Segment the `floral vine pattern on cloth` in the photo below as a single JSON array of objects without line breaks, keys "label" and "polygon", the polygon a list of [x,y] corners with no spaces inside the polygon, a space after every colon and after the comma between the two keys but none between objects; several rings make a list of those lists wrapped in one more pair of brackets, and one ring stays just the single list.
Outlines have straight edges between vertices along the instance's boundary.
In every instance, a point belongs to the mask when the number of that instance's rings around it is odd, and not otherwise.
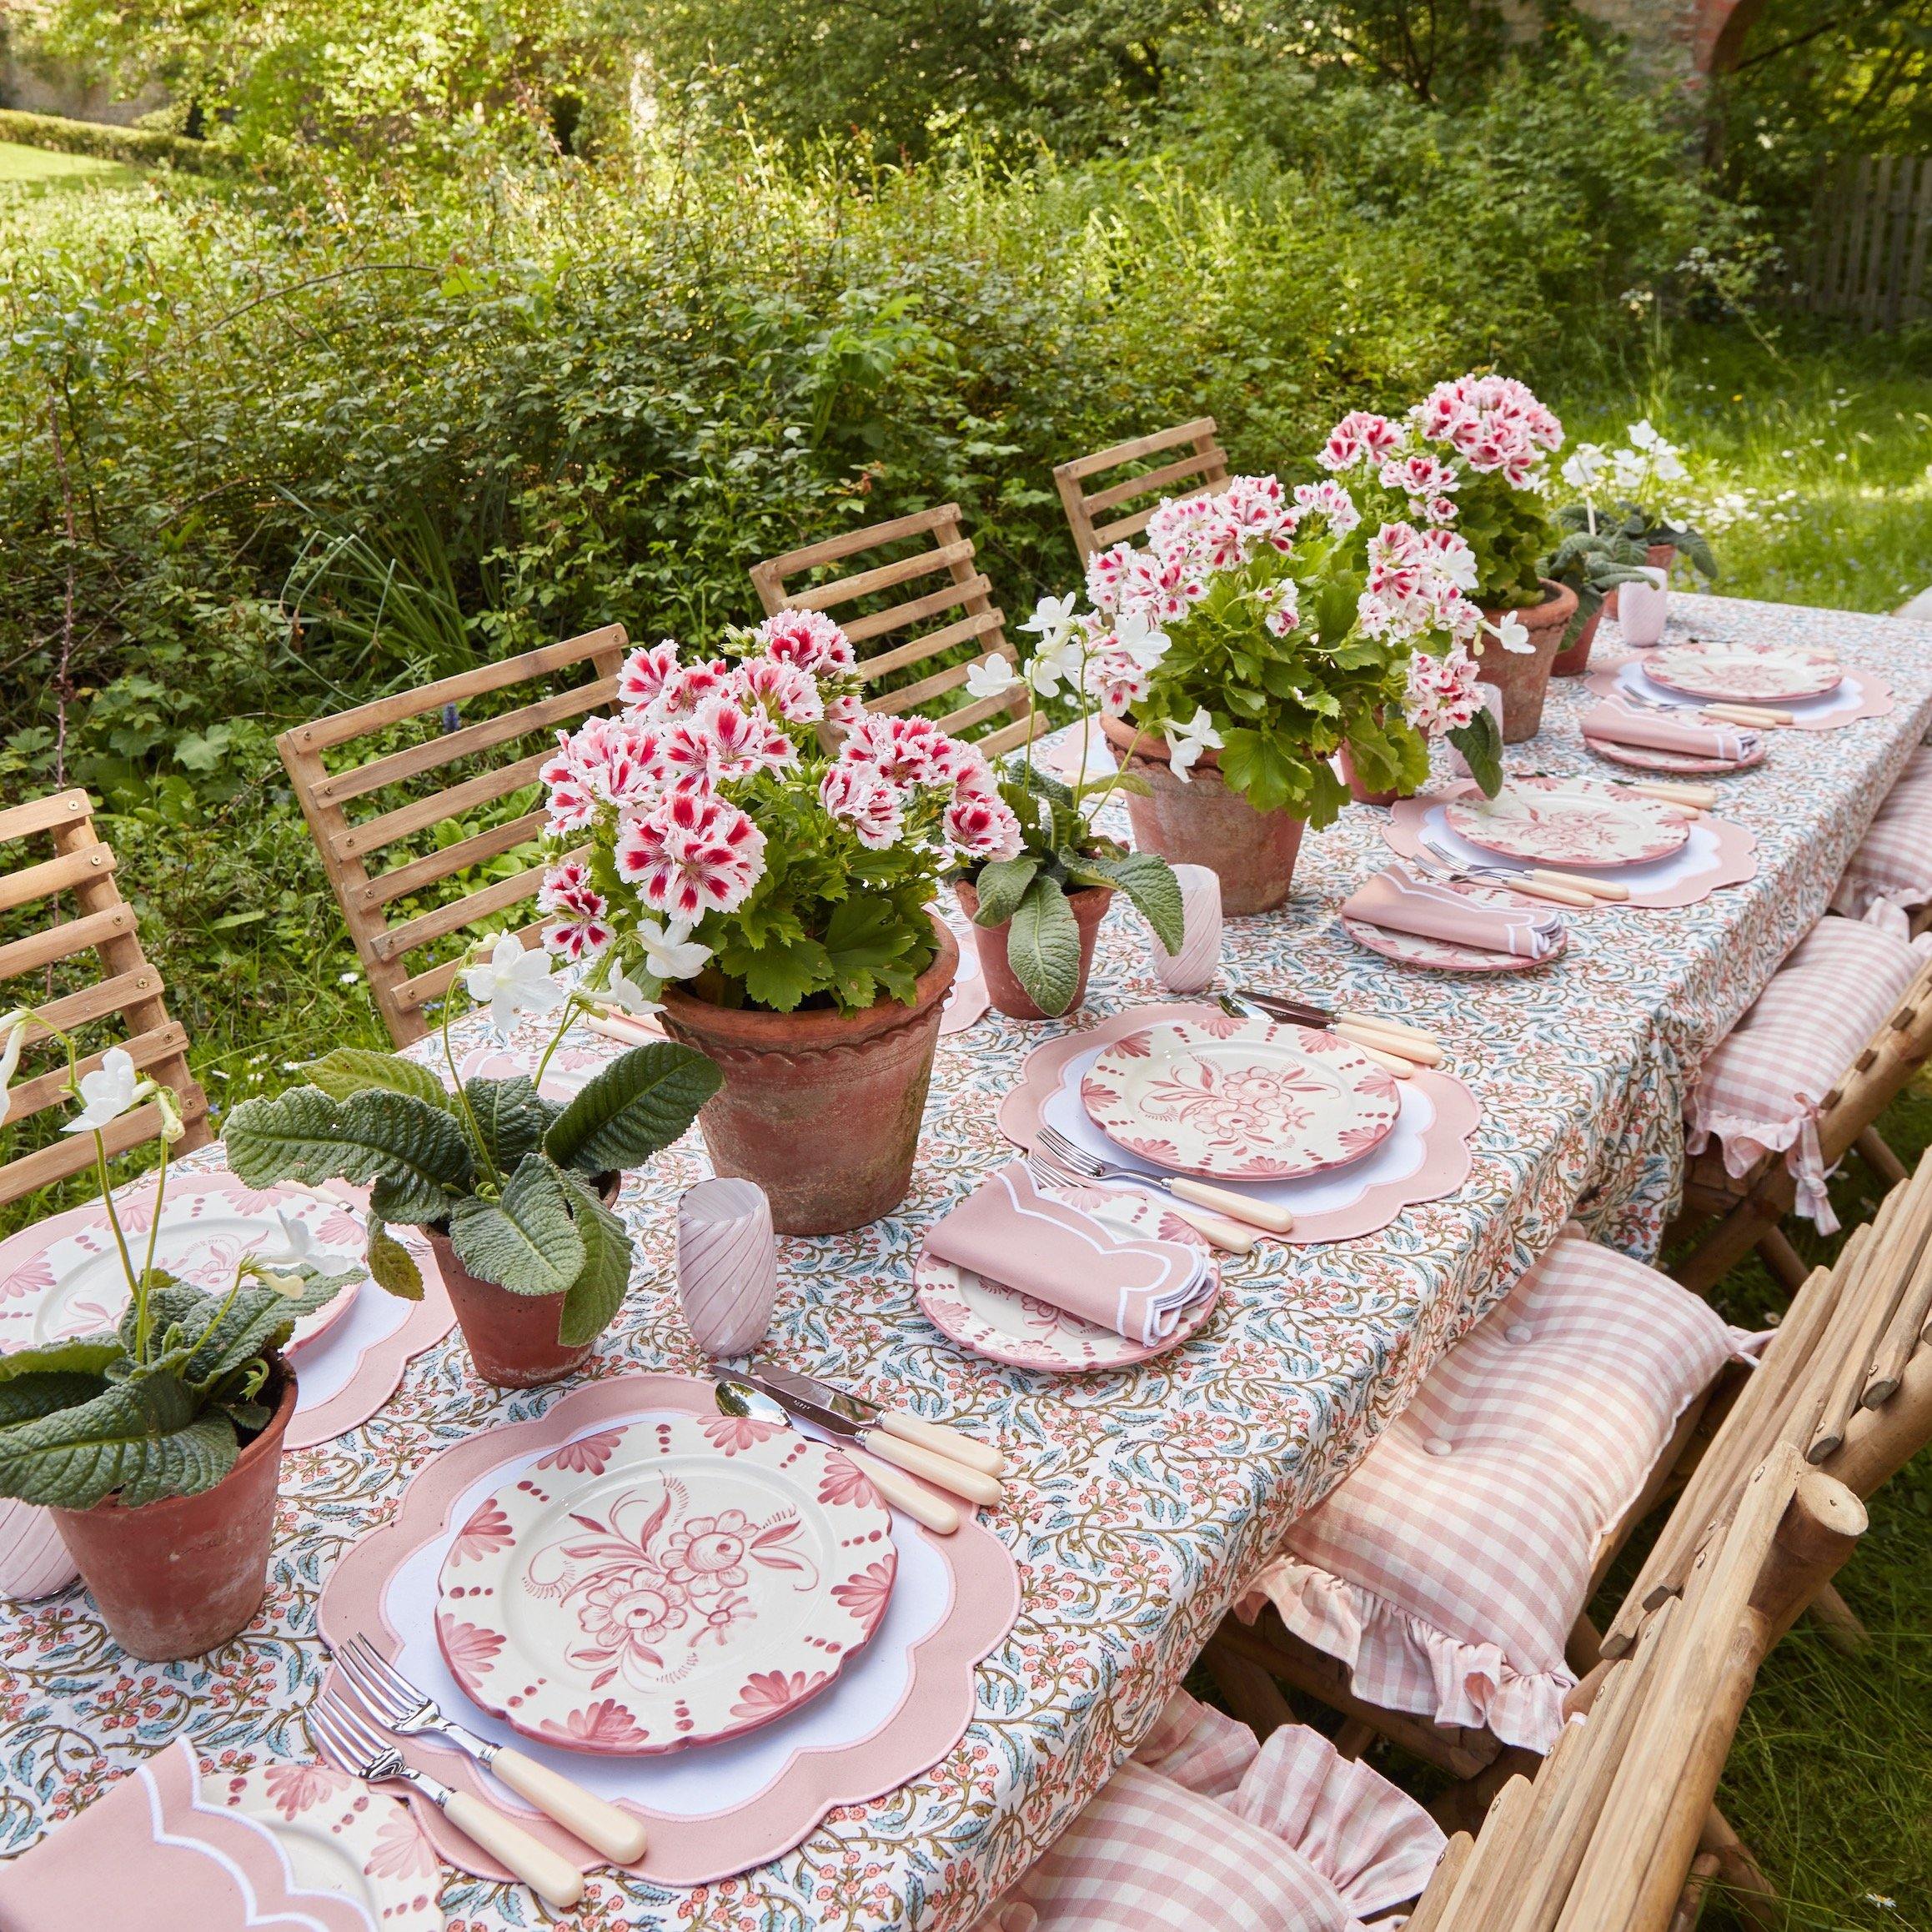
[{"label": "floral vine pattern on cloth", "polygon": [[[1594,911],[1566,958],[1544,971],[1471,980],[1413,970],[1364,951],[1342,933],[1334,908],[1388,859],[1377,814],[1353,810],[1302,843],[1292,903],[1278,915],[1228,922],[1229,978],[1398,1016],[1438,1031],[1482,1107],[1468,1181],[1360,1239],[1230,1257],[1212,1317],[1188,1342],[1134,1367],[1071,1376],[1028,1373],[957,1351],[917,1311],[914,1280],[924,1227],[1008,1157],[995,1113],[1031,1046],[1162,996],[1128,921],[1103,924],[1087,1006],[1061,1027],[987,1017],[940,1045],[911,1197],[897,1214],[845,1236],[785,1242],[769,1357],[1026,1452],[1028,1480],[982,1518],[1011,1548],[1024,1582],[1020,1619],[981,1667],[979,1716],[956,1748],[918,1779],[833,1813],[793,1851],[738,1879],[686,1894],[600,1870],[572,1924],[590,1932],[664,1924],[687,1932],[960,1930],[1046,1850],[1153,1723],[1226,1608],[1305,1512],[1350,1469],[1448,1346],[1494,1303],[1570,1217],[1632,1255],[1652,1257],[1681,1187],[1684,1095],[1692,1072],[1819,916],[1876,810],[1932,722],[1932,630],[1891,619],[1674,594],[1670,637],[1829,648],[1891,685],[1894,708],[1820,734],[1779,733],[1758,769],[1722,779],[1721,811],[1756,836],[1757,876],[1684,907]],[[544,1413],[560,1391],[495,1392],[477,1381],[454,1333],[412,1360],[392,1400],[361,1430],[288,1455],[267,1603],[244,1638],[208,1661],[134,1665],[111,1643],[82,1592],[0,1609],[0,1719],[11,1747],[0,1767],[0,1854],[23,1850],[158,1745],[182,1734],[224,1771],[311,1755],[302,1717],[328,1667],[314,1635],[316,1596],[341,1555],[394,1513],[406,1480],[434,1451],[499,1423]],[[640,1247],[631,1298],[585,1372],[706,1372],[672,1292],[676,1197],[710,1172],[695,1133],[629,1180],[618,1207]],[[1511,754],[1518,770],[1598,771],[1575,725],[1597,696],[1558,680],[1539,740]],[[441,1904],[469,1932],[521,1932],[538,1922],[527,1892],[449,1872]],[[463,1023],[461,1050],[484,1043],[483,1026]],[[219,1166],[212,1147],[185,1165]]]}]

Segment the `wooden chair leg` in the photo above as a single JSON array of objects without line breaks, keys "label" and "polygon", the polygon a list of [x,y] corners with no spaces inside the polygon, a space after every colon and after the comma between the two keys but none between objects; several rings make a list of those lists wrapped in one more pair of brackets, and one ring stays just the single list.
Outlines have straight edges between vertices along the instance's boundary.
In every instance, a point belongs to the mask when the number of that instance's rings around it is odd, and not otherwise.
[{"label": "wooden chair leg", "polygon": [[1821,1635],[1834,1648],[1846,1655],[1855,1655],[1869,1643],[1869,1633],[1855,1612],[1845,1602],[1834,1585],[1826,1584],[1806,1607],[1809,1616],[1818,1626]]},{"label": "wooden chair leg", "polygon": [[1714,1804],[1710,1807],[1699,1843],[1699,1853],[1712,1854],[1719,1860],[1718,1876],[1733,1894],[1739,1910],[1761,1932],[1776,1932],[1787,1922],[1775,1889],[1762,1870],[1752,1851]]},{"label": "wooden chair leg", "polygon": [[1360,1719],[1350,1719],[1344,1721],[1332,1739],[1339,1755],[1351,1761],[1357,1759],[1372,1746],[1377,1735],[1372,1727]]},{"label": "wooden chair leg", "polygon": [[1711,1880],[1719,1875],[1721,1862],[1714,1853],[1700,1853],[1693,1861],[1686,1885],[1669,1925],[1669,1932],[1693,1932],[1702,1914],[1706,1893]]},{"label": "wooden chair leg", "polygon": [[1861,1157],[1877,1179],[1888,1187],[1897,1185],[1907,1177],[1907,1170],[1874,1126],[1865,1127],[1855,1137],[1854,1144]]},{"label": "wooden chair leg", "polygon": [[1601,1635],[1586,1612],[1579,1614],[1566,1641],[1565,1659],[1569,1669],[1578,1679],[1587,1677],[1601,1660]]},{"label": "wooden chair leg", "polygon": [[1804,1284],[1811,1272],[1779,1228],[1774,1225],[1766,1228],[1757,1242],[1757,1249],[1770,1271],[1789,1292],[1794,1294]]},{"label": "wooden chair leg", "polygon": [[1264,1741],[1275,1729],[1294,1721],[1292,1711],[1272,1674],[1262,1665],[1235,1653],[1223,1643],[1214,1639],[1204,1648],[1202,1659],[1235,1716],[1251,1728]]},{"label": "wooden chair leg", "polygon": [[1774,1225],[1777,1212],[1754,1197],[1740,1202],[1707,1233],[1696,1248],[1671,1271],[1678,1282],[1695,1294],[1704,1295],[1759,1242],[1767,1227]]}]

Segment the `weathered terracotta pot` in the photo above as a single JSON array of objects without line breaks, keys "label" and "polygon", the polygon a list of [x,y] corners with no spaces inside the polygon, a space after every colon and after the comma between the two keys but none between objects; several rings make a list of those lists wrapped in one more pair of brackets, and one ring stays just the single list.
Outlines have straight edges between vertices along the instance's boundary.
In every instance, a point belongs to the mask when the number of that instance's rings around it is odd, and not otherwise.
[{"label": "weathered terracotta pot", "polygon": [[1398,787],[1373,791],[1365,785],[1357,772],[1349,745],[1342,745],[1337,755],[1340,775],[1346,784],[1352,799],[1365,805],[1381,806],[1392,805],[1402,795]]},{"label": "weathered terracotta pot", "polygon": [[915,1003],[909,1006],[889,997],[849,1019],[831,1010],[781,1013],[716,1006],[675,986],[664,989],[662,1023],[671,1037],[705,1051],[722,1069],[725,1084],[699,1112],[700,1128],[718,1173],[755,1181],[770,1198],[775,1231],[791,1235],[844,1232],[878,1218],[900,1204],[910,1183],[944,1001],[957,971],[958,946],[949,928],[935,918],[937,956],[916,982]]},{"label": "weathered terracotta pot", "polygon": [[1223,914],[1238,916],[1272,911],[1287,901],[1305,821],[1284,811],[1260,812],[1222,780],[1215,753],[1205,751],[1185,781],[1173,775],[1164,738],[1157,734],[1137,735],[1131,723],[1103,715],[1102,726],[1117,755],[1150,785],[1150,796],[1127,795],[1136,847],[1165,856],[1172,864],[1197,864],[1215,871],[1221,880]]},{"label": "weathered terracotta pot", "polygon": [[143,1660],[165,1661],[202,1655],[227,1641],[251,1621],[265,1594],[283,1440],[297,1403],[297,1380],[294,1370],[275,1357],[270,1389],[279,1388],[269,1425],[242,1450],[229,1474],[208,1492],[129,1508],[113,1496],[88,1509],[50,1512],[109,1631],[124,1651]]},{"label": "weathered terracotta pot", "polygon": [[1568,677],[1586,675],[1595,635],[1603,616],[1609,609],[1609,602],[1602,602],[1581,629],[1574,643],[1558,653],[1552,664],[1551,675]]},{"label": "weathered terracotta pot", "polygon": [[[561,1378],[581,1365],[593,1352],[596,1342],[567,1347],[557,1340],[565,1295],[524,1295],[472,1275],[458,1259],[446,1231],[431,1226],[424,1228],[476,1370],[480,1377],[495,1386],[514,1388],[537,1386]],[[608,1206],[621,1189],[621,1174],[611,1173],[598,1177],[598,1191]]]},{"label": "weathered terracotta pot", "polygon": [[1503,740],[1507,744],[1520,743],[1535,736],[1540,725],[1553,660],[1578,599],[1573,589],[1549,580],[1542,580],[1546,595],[1541,605],[1513,610],[1485,610],[1483,615],[1492,624],[1512,615],[1528,629],[1533,650],[1526,653],[1506,652],[1494,637],[1484,634],[1478,664],[1478,677],[1499,689],[1503,698]]},{"label": "weathered terracotta pot", "polygon": [[[974,925],[972,935],[991,1005],[1002,1014],[1024,1021],[1051,1018],[1039,1007],[1008,963],[1007,941],[1011,921],[991,928]],[[1075,992],[1066,1012],[1076,1011],[1084,1001],[1099,927],[1113,896],[1112,888],[1092,887],[1075,891],[1067,897],[1079,933],[1079,972]],[[964,880],[955,882],[956,896],[969,920],[976,917],[980,902],[976,887]]]}]

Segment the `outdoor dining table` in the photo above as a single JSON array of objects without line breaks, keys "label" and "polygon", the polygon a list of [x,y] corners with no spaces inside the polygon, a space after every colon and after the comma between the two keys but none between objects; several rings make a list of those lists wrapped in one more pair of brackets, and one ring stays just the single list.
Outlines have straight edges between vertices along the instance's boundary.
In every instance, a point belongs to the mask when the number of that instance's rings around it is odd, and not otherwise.
[{"label": "outdoor dining table", "polygon": [[[961,1741],[926,1774],[877,1799],[836,1810],[791,1853],[734,1879],[683,1894],[600,1870],[573,1924],[723,1928],[964,1926],[1042,1853],[1152,1724],[1220,1618],[1288,1527],[1352,1467],[1435,1362],[1574,1217],[1600,1241],[1653,1258],[1682,1180],[1684,1094],[1694,1069],[1821,913],[1871,817],[1932,720],[1932,627],[1863,615],[1680,596],[1670,635],[1824,645],[1889,681],[1894,708],[1833,732],[1780,732],[1761,768],[1720,780],[1719,811],[1756,836],[1757,876],[1681,909],[1603,908],[1575,921],[1568,956],[1540,970],[1479,977],[1403,969],[1359,948],[1338,928],[1334,907],[1387,858],[1379,814],[1357,807],[1304,841],[1288,906],[1228,925],[1224,978],[1404,1019],[1437,1031],[1482,1110],[1468,1180],[1449,1197],[1407,1207],[1377,1234],[1227,1257],[1223,1297],[1200,1334],[1137,1367],[1063,1377],[1005,1368],[946,1341],[914,1306],[911,1280],[922,1229],[1011,1152],[995,1118],[1029,1051],[1062,1029],[988,1016],[940,1044],[911,1193],[896,1214],[845,1235],[781,1244],[782,1286],[767,1353],[1000,1443],[1011,1468],[1004,1506],[981,1517],[1014,1553],[1023,1585],[1018,1623],[978,1669],[976,1716]],[[328,1664],[316,1631],[316,1597],[343,1552],[391,1513],[409,1478],[439,1451],[494,1424],[543,1413],[560,1388],[507,1393],[479,1383],[456,1332],[412,1362],[395,1396],[364,1426],[286,1458],[268,1599],[252,1627],[210,1659],[148,1666],[117,1651],[81,1592],[0,1609],[0,1852],[22,1852],[143,1756],[181,1735],[220,1767],[313,1755],[303,1719]],[[695,1133],[629,1180],[620,1207],[641,1248],[629,1303],[585,1373],[705,1372],[673,1292],[675,1200],[710,1170]],[[1125,906],[1104,925],[1089,995],[1070,1029],[1165,998]],[[1508,754],[1512,769],[1610,774],[1583,749],[1573,720],[1592,700],[1575,680],[1553,686],[1541,738]],[[461,1932],[550,1922],[528,1892],[449,1873],[442,1901]],[[434,1065],[442,1051],[434,1036],[410,1051]],[[473,1046],[484,1025],[469,1016],[454,1031]],[[1606,623],[1598,660],[1618,650]]]}]

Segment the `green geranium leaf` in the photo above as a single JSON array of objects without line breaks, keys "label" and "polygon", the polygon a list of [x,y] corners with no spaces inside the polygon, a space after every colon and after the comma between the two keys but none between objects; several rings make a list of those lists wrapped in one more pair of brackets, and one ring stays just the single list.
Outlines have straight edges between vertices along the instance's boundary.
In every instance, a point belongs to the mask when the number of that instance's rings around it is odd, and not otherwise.
[{"label": "green geranium leaf", "polygon": [[586,1251],[574,1221],[563,1176],[539,1154],[526,1157],[510,1177],[499,1202],[469,1196],[455,1202],[450,1212],[450,1240],[458,1258],[470,1273],[521,1294],[539,1295],[565,1292],[583,1271]]},{"label": "green geranium leaf", "polygon": [[425,1288],[419,1267],[412,1253],[390,1232],[382,1218],[372,1210],[369,1216],[366,1262],[370,1277],[389,1294],[410,1301],[421,1301]]},{"label": "green geranium leaf", "polygon": [[464,1083],[464,1094],[490,1165],[501,1173],[509,1172],[528,1154],[541,1146],[546,1130],[559,1111],[543,1101],[529,1078],[518,1074],[502,1080],[474,1079]]},{"label": "green geranium leaf", "polygon": [[580,1271],[567,1291],[557,1338],[562,1346],[576,1347],[594,1342],[615,1317],[628,1287],[633,1257],[631,1239],[622,1222],[575,1176],[565,1177],[578,1232],[583,1242],[585,1259]]},{"label": "green geranium leaf", "polygon": [[980,903],[973,921],[981,927],[995,928],[1008,921],[1039,871],[1042,861],[1036,855],[1025,854],[1010,860],[990,861],[982,866],[975,885]]},{"label": "green geranium leaf", "polygon": [[440,1081],[425,1066],[396,1055],[364,1048],[339,1047],[304,1066],[308,1082],[336,1100],[345,1100],[357,1091],[374,1088],[407,1094],[440,1108],[452,1109],[455,1102]]},{"label": "green geranium leaf", "polygon": [[[876,982],[911,952],[918,934],[890,900],[870,896],[856,896],[838,903],[828,921],[824,944],[832,974],[831,989],[845,1009],[856,1011],[871,1004],[876,997]],[[921,918],[929,933],[931,926]]]},{"label": "green geranium leaf", "polygon": [[544,1152],[560,1166],[591,1175],[635,1167],[681,1137],[723,1081],[722,1071],[697,1049],[665,1041],[635,1048],[601,1069],[553,1122],[545,1137]]},{"label": "green geranium leaf", "polygon": [[233,1427],[225,1413],[202,1409],[199,1397],[169,1372],[158,1371],[114,1383],[90,1400],[0,1430],[0,1493],[42,1506],[88,1508],[116,1491],[130,1508],[166,1498],[196,1494],[212,1488],[232,1469],[239,1450]]},{"label": "green geranium leaf", "polygon": [[1122,891],[1153,930],[1169,955],[1179,953],[1183,942],[1184,907],[1178,882],[1168,861],[1151,852],[1132,851],[1116,857],[1090,857],[1081,861],[1082,881],[1112,885]]},{"label": "green geranium leaf", "polygon": [[740,946],[729,949],[720,961],[726,971],[742,979],[748,996],[760,1005],[779,1011],[793,1011],[805,998],[829,986],[831,976],[831,961],[824,946],[817,941],[801,936],[773,939],[755,947]]},{"label": "green geranium leaf", "polygon": [[1080,949],[1078,926],[1060,884],[1049,878],[1035,878],[1015,910],[1007,936],[1007,960],[1018,980],[1045,1015],[1058,1017],[1071,1006],[1079,982]]},{"label": "green geranium leaf", "polygon": [[223,1139],[230,1168],[249,1186],[263,1188],[284,1179],[316,1184],[332,1179],[386,1183],[379,1212],[386,1221],[439,1221],[448,1211],[450,1195],[468,1190],[473,1177],[472,1154],[463,1131],[452,1114],[412,1095],[374,1087],[361,1089],[339,1101],[316,1087],[304,1086],[275,1097],[246,1101],[230,1115]]}]

